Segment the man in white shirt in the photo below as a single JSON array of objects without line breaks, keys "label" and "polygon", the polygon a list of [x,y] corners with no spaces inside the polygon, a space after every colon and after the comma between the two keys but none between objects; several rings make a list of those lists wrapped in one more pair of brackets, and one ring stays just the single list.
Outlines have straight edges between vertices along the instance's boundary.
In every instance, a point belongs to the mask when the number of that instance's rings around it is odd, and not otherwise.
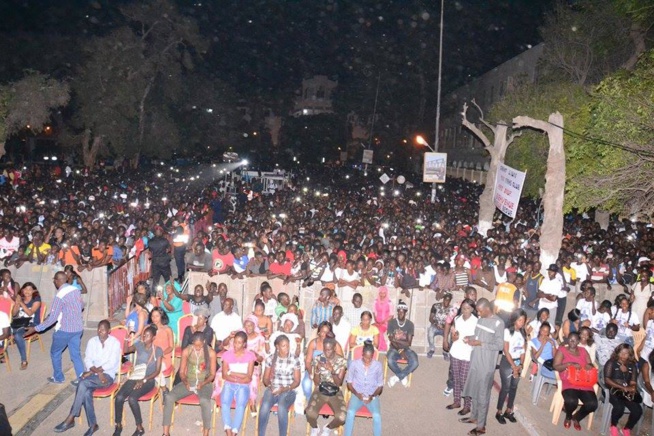
[{"label": "man in white shirt", "polygon": [[363,300],[361,293],[355,293],[352,298],[351,304],[347,304],[344,308],[344,314],[345,318],[349,321],[351,325],[358,325],[361,321],[361,315],[364,311],[368,311],[372,313],[367,307],[362,306]]},{"label": "man in white shirt", "polygon": [[578,301],[576,307],[580,312],[580,318],[582,323],[587,320],[592,320],[596,314],[598,305],[595,299],[596,291],[592,286],[585,289],[583,296],[583,298]]},{"label": "man in white shirt", "polygon": [[8,227],[2,231],[3,236],[0,240],[0,260],[5,259],[9,259],[19,247],[19,238],[14,236],[14,231],[13,227]]},{"label": "man in white shirt", "polygon": [[[557,319],[558,303],[558,299],[564,285],[562,277],[559,273],[559,267],[555,264],[551,264],[547,270],[547,275],[542,281],[537,295],[540,299],[539,302],[538,309],[547,308],[550,312],[549,320],[553,320]],[[560,310],[566,310],[563,306]]]},{"label": "man in white shirt", "polygon": [[343,309],[339,304],[333,308],[331,321],[332,323],[332,330],[335,336],[336,341],[342,346],[343,352],[347,354],[348,346],[349,339],[351,330],[351,325],[349,321],[343,317]]},{"label": "man in white shirt", "polygon": [[576,274],[576,291],[579,292],[580,290],[581,283],[585,281],[589,277],[590,273],[588,264],[586,256],[582,254],[577,254],[575,257],[575,261],[571,263],[571,267],[575,270]]},{"label": "man in white shirt", "polygon": [[243,326],[240,316],[233,312],[233,299],[229,298],[225,298],[223,305],[223,311],[215,315],[212,320],[210,325],[214,332],[216,339],[216,351],[219,352],[224,350],[223,343],[228,337],[232,338],[237,331],[242,330]]},{"label": "man in white shirt", "polygon": [[85,409],[89,429],[83,435],[88,436],[99,430],[93,406],[93,392],[97,389],[109,386],[113,383],[120,366],[120,361],[122,353],[122,345],[119,340],[109,334],[110,324],[108,320],[103,320],[98,323],[97,336],[90,339],[87,344],[84,361],[86,371],[72,384],[77,384],[76,394],[68,417],[53,429],[57,434],[74,427],[74,419],[80,415],[83,406]]}]

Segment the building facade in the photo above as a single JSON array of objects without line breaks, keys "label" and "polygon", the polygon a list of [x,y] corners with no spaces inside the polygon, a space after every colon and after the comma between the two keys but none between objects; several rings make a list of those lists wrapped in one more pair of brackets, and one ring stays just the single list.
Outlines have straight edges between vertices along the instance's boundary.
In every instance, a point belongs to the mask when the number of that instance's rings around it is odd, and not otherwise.
[{"label": "building facade", "polygon": [[333,113],[332,94],[338,84],[336,81],[330,80],[327,76],[321,75],[317,75],[311,78],[303,80],[302,85],[301,93],[296,99],[292,115],[296,117],[300,116],[315,115],[329,113]]},{"label": "building facade", "polygon": [[[499,101],[506,93],[510,92],[520,83],[531,83],[536,80],[538,62],[543,52],[543,43],[527,50],[443,97],[443,112],[441,119],[439,137],[439,151],[448,153],[448,164],[454,166],[472,168],[482,168],[490,160],[480,141],[470,132],[462,126],[462,114],[463,104],[467,102],[469,106],[473,98],[486,114],[495,102]],[[472,107],[468,112],[468,119],[472,122],[478,121],[478,112]]]}]

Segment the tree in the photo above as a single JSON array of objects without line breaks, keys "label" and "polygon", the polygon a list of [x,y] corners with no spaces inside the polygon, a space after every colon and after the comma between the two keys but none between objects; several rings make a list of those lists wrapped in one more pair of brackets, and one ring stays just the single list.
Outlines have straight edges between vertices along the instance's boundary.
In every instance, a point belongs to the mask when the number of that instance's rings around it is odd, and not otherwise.
[{"label": "tree", "polygon": [[563,0],[559,0],[552,12],[546,15],[545,22],[540,31],[545,46],[543,60],[546,74],[559,80],[562,75],[566,80],[581,85],[596,83],[606,75],[614,71],[628,61],[633,53],[638,51],[630,34],[632,27],[632,20],[622,12],[616,3],[624,0],[583,0],[572,3]]},{"label": "tree", "polygon": [[69,100],[69,88],[67,84],[40,73],[30,72],[27,76],[16,82],[0,87],[0,159],[5,153],[5,141],[9,136],[26,128],[36,132],[41,131],[42,127],[50,121],[52,110],[66,105]]},{"label": "tree", "polygon": [[121,8],[125,24],[105,36],[93,39],[85,48],[87,60],[81,67],[79,79],[73,82],[77,109],[72,131],[77,132],[77,138],[89,139],[83,149],[84,165],[93,166],[101,144],[111,148],[114,153],[128,157],[136,164],[141,154],[167,157],[179,143],[179,127],[175,121],[176,103],[182,92],[185,75],[192,74],[194,67],[194,58],[206,49],[206,43],[200,38],[194,21],[178,13],[175,7],[168,0],[153,0],[146,2],[131,3]]},{"label": "tree", "polygon": [[547,122],[524,116],[518,116],[513,119],[513,128],[518,129],[527,127],[545,132],[549,141],[549,151],[547,161],[547,169],[545,177],[546,182],[543,196],[544,218],[541,230],[540,247],[541,247],[540,260],[542,266],[553,264],[558,259],[563,231],[563,206],[565,190],[566,174],[565,154],[563,144],[563,116],[557,112],[550,115]]},{"label": "tree", "polygon": [[594,101],[590,108],[590,117],[586,131],[587,141],[575,149],[573,159],[587,164],[580,167],[579,174],[570,184],[568,191],[573,203],[581,209],[601,207],[612,212],[628,215],[641,215],[654,216],[654,49],[643,55],[633,71],[620,71],[602,81],[593,95]]},{"label": "tree", "polygon": [[484,118],[483,112],[473,99],[472,103],[480,113],[479,122],[493,133],[493,144],[488,138],[478,127],[467,119],[467,103],[464,103],[462,114],[462,124],[476,136],[482,143],[485,149],[490,155],[491,159],[484,189],[479,199],[479,218],[478,231],[481,235],[486,236],[487,231],[492,228],[493,218],[495,211],[495,207],[493,195],[494,191],[494,182],[499,165],[504,162],[505,155],[508,147],[520,133],[512,134],[507,137],[508,126],[505,122],[501,121],[494,125],[487,122]]}]

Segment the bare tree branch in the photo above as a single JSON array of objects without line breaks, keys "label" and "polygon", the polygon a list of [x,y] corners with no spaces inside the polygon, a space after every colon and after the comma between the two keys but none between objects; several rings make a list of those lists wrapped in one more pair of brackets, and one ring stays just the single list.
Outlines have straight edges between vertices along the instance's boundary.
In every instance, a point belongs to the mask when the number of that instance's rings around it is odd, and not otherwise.
[{"label": "bare tree branch", "polygon": [[488,150],[492,155],[492,146],[490,141],[486,135],[478,128],[472,123],[468,121],[467,116],[467,112],[468,106],[466,102],[463,106],[462,117],[462,124],[474,134],[483,144],[486,150]]}]

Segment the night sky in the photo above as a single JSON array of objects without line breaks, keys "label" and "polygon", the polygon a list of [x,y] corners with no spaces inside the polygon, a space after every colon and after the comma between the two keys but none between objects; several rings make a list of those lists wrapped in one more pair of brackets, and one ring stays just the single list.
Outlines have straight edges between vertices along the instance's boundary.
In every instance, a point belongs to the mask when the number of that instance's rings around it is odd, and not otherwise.
[{"label": "night sky", "polygon": [[[278,1],[260,0],[232,1],[199,0],[178,0],[177,4],[184,13],[194,17],[200,24],[202,33],[211,41],[211,48],[204,56],[206,69],[233,85],[242,95],[272,98],[299,87],[301,78],[323,73],[346,85],[382,74],[392,81],[399,76],[409,77],[417,71],[424,72],[431,88],[436,76],[440,3],[436,1],[328,0]],[[471,0],[445,1],[444,89],[450,89],[510,58],[538,42],[538,26],[544,11],[551,7],[552,1],[515,0],[493,1]],[[5,0],[0,3],[0,32],[4,34],[41,37],[56,35],[63,38],[83,38],[90,35],[101,35],[121,23],[120,13],[116,9],[118,1],[44,0]],[[0,73],[9,78],[18,73],[6,65],[8,61],[6,49],[0,49]],[[34,55],[27,48],[21,63],[14,61],[17,71]]]}]

